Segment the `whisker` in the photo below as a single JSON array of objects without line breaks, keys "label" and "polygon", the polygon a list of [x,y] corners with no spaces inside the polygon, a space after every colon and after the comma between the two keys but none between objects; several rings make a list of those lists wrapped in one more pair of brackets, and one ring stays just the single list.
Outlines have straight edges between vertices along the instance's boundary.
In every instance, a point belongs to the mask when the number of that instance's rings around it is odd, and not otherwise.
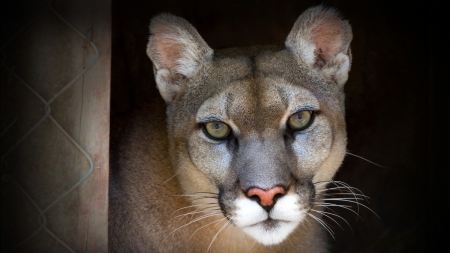
[{"label": "whisker", "polygon": [[352,188],[354,190],[358,190],[362,195],[363,193],[359,191],[360,190],[354,187],[340,186],[335,186],[337,187],[327,188],[316,192],[324,192],[332,190],[338,190],[342,192],[341,190],[344,189],[348,189],[351,193],[352,191],[351,192]]},{"label": "whisker", "polygon": [[355,201],[344,199],[330,199],[333,200],[346,202],[355,203],[359,206],[360,205],[371,211],[373,213],[379,218],[380,218],[373,210],[365,205],[358,202],[359,201]]},{"label": "whisker", "polygon": [[[340,192],[342,193],[321,193],[317,194],[317,195],[326,197],[325,198],[325,200],[337,200],[337,198],[329,198],[330,196],[339,195],[353,195],[353,198],[339,198],[342,199],[352,199],[356,200],[358,205],[360,204],[358,200],[364,200],[370,203],[368,199],[369,197],[363,194],[354,193],[346,193]],[[358,211],[359,213],[359,209],[358,207]]]},{"label": "whisker", "polygon": [[[324,202],[314,202],[313,204],[317,205],[318,206],[324,206],[322,207],[331,206],[337,206],[339,205],[335,204]],[[340,205],[338,206],[345,207],[351,208],[353,206],[347,205]]]},{"label": "whisker", "polygon": [[218,208],[214,209],[209,209],[197,210],[183,214],[178,215],[172,218],[184,217],[192,214],[204,213],[207,213],[211,211],[220,211],[220,209]]},{"label": "whisker", "polygon": [[328,198],[325,200],[354,200],[352,199],[365,200],[362,198]]},{"label": "whisker", "polygon": [[178,220],[176,221],[180,221],[183,218],[187,216],[191,215],[190,221],[192,221],[193,217],[195,214],[200,208],[200,206],[196,208],[193,211],[189,211],[186,213],[179,215],[175,216],[174,219],[178,217]]},{"label": "whisker", "polygon": [[317,210],[311,209],[311,211],[313,211],[322,215],[326,217],[327,217],[333,221],[343,230],[344,230],[342,226],[334,219],[326,214],[324,213],[326,212],[321,212]]},{"label": "whisker", "polygon": [[182,228],[186,227],[194,223],[203,219],[215,216],[222,215],[222,213],[215,213],[211,214],[206,214],[196,218],[197,219],[192,220],[185,224],[175,229],[170,233],[168,234],[164,240],[165,240],[171,235],[175,232]]},{"label": "whisker", "polygon": [[332,212],[337,215],[337,212],[333,210],[333,209],[328,206],[321,206],[323,207],[327,210],[331,211]]},{"label": "whisker", "polygon": [[[346,186],[335,186],[337,187],[330,188],[323,190],[322,190],[318,192],[323,192],[335,190],[339,190],[340,193],[346,193],[359,194],[363,194],[360,190],[354,187]],[[341,190],[348,190],[348,192],[344,192]],[[359,193],[355,193],[356,190]]]},{"label": "whisker", "polygon": [[325,223],[325,222],[320,219],[309,213],[307,213],[308,215],[314,219],[326,229],[333,238],[334,239],[335,239],[333,234],[335,233],[331,230],[331,228],[326,224]]},{"label": "whisker", "polygon": [[200,204],[192,205],[184,207],[178,209],[171,214],[173,214],[180,211],[184,209],[191,208],[198,206],[204,206],[211,205],[215,205],[218,203],[204,203]]},{"label": "whisker", "polygon": [[173,195],[174,196],[190,196],[188,197],[193,196],[212,196],[210,195],[218,196],[218,193],[208,192],[196,192],[194,193],[185,194],[181,194]]},{"label": "whisker", "polygon": [[[198,207],[193,211],[196,212],[198,211],[198,213],[208,213],[206,214],[210,213],[212,212],[210,212],[208,211],[204,212],[200,212],[200,211],[204,211],[202,210],[199,211],[200,208],[201,207]],[[190,216],[191,214],[191,220],[190,218],[191,222],[193,218],[194,220],[194,217],[195,213],[191,213]],[[216,213],[217,212],[213,212],[212,213]]]},{"label": "whisker", "polygon": [[338,207],[349,210],[350,211],[354,213],[360,218],[363,220],[359,215],[359,214],[352,209],[348,207],[350,207],[352,206],[342,205],[327,203],[314,203],[317,204],[318,206],[322,206],[324,207],[329,206],[327,207],[331,206]]},{"label": "whisker", "polygon": [[310,216],[306,216],[304,220],[309,223],[306,225],[310,226],[308,227],[311,228],[312,224],[310,220],[308,220],[308,217]]},{"label": "whisker", "polygon": [[346,187],[350,190],[351,189],[353,189],[357,191],[362,194],[363,194],[362,191],[361,192],[358,188],[350,186],[350,185],[342,181],[332,181],[336,186],[336,184],[339,185]]},{"label": "whisker", "polygon": [[221,215],[223,214],[220,212],[216,212],[218,213],[209,213],[198,217],[189,222],[188,225],[189,225],[203,219],[214,216]]},{"label": "whisker", "polygon": [[205,194],[215,195],[218,196],[219,194],[220,193],[208,192],[198,192],[196,193]]},{"label": "whisker", "polygon": [[164,185],[169,181],[175,177],[179,174],[181,173],[179,172],[177,173],[176,173],[168,179],[161,184]]},{"label": "whisker", "polygon": [[357,194],[353,191],[352,187],[353,188],[358,191],[362,194],[362,192],[358,189],[350,186],[346,183],[341,181],[334,181],[332,182],[336,185],[340,185],[346,187],[354,196],[357,203],[357,211],[359,214],[359,203],[357,199],[356,200],[356,195],[354,194]]},{"label": "whisker", "polygon": [[248,253],[252,252],[253,249],[256,244],[256,241],[254,241],[254,242],[251,247],[250,247],[248,251],[245,252]]},{"label": "whisker", "polygon": [[369,199],[371,198],[363,194],[361,194],[355,193],[357,194],[349,193],[342,192],[339,192],[335,193],[323,193],[317,194],[321,196],[325,196],[342,195],[355,195],[361,197],[363,197],[365,199]]},{"label": "whisker", "polygon": [[347,152],[345,153],[355,157],[359,158],[370,163],[382,168],[385,168],[386,170],[387,167],[380,165],[365,158],[357,155],[355,154],[349,153],[351,152]]},{"label": "whisker", "polygon": [[219,223],[225,219],[227,219],[225,216],[224,218],[211,222],[199,228],[195,231],[194,231],[190,237],[189,236],[189,241],[193,236],[195,234],[200,230],[205,227],[214,223],[220,222]]},{"label": "whisker", "polygon": [[[335,220],[328,216],[329,215],[331,215],[337,217],[341,219],[348,225],[352,232],[353,234],[353,231],[350,225],[346,220],[347,219],[345,219],[339,215],[332,213],[324,211],[320,211],[312,209],[312,210],[321,214],[331,219],[337,223]],[[341,226],[340,227],[343,229]]]},{"label": "whisker", "polygon": [[321,185],[330,183],[332,181],[321,181],[313,183],[313,184],[317,186],[321,186]]},{"label": "whisker", "polygon": [[223,229],[227,227],[230,223],[230,221],[228,220],[217,233],[216,233],[208,247],[207,252],[208,253],[210,249],[211,246],[217,237]]},{"label": "whisker", "polygon": [[200,199],[203,198],[207,199],[208,198],[217,199],[217,197],[205,195],[195,194],[182,194],[180,195],[174,195],[172,196],[179,197],[196,197]]}]

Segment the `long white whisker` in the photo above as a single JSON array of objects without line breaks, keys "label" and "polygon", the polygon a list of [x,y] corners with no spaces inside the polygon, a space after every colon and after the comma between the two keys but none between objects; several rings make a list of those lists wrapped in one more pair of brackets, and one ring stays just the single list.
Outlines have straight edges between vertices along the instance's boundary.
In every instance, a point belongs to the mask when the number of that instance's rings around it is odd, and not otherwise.
[{"label": "long white whisker", "polygon": [[348,186],[337,186],[339,187],[327,188],[316,192],[321,192],[333,190],[338,189],[349,189],[350,193],[351,191],[351,189],[357,190],[362,194],[364,193],[360,192],[360,190],[354,187]]},{"label": "long white whisker", "polygon": [[380,165],[365,158],[349,152],[345,152],[348,154],[361,159],[366,161],[379,167],[383,168],[387,168],[387,167]]},{"label": "long white whisker", "polygon": [[311,228],[312,224],[310,220],[308,220],[308,217],[310,216],[306,216],[305,219],[306,223],[307,222],[309,223],[306,225],[310,226],[308,227]]},{"label": "long white whisker", "polygon": [[329,226],[324,223],[326,222],[324,222],[320,219],[309,213],[307,213],[308,215],[314,219],[326,229],[330,234],[333,238],[334,239],[335,239],[333,234],[335,233],[330,229],[332,228],[327,227]]},{"label": "long white whisker", "polygon": [[[337,188],[329,188],[325,190],[317,191],[316,194],[321,195],[329,194],[332,195],[346,195],[355,194],[358,196],[362,196],[366,198],[370,198],[368,196],[362,193],[353,193],[346,187],[341,187]],[[349,191],[342,191],[342,189],[346,189]],[[336,190],[339,190],[339,192],[336,192]]]},{"label": "long white whisker", "polygon": [[230,221],[228,220],[216,234],[213,238],[211,242],[208,247],[207,252],[208,253],[210,249],[211,246],[215,240],[222,230],[230,224]]},{"label": "long white whisker", "polygon": [[319,206],[327,207],[328,206],[335,206],[346,207],[350,208],[353,206],[347,205],[340,205],[331,203],[323,202],[315,202],[312,204]]},{"label": "long white whisker", "polygon": [[183,214],[178,215],[173,217],[174,218],[182,217],[180,218],[182,218],[189,215],[201,213],[209,213],[211,211],[220,211],[220,209],[216,208],[218,209],[208,209],[198,210],[197,212],[197,210]]},{"label": "long white whisker", "polygon": [[171,214],[173,214],[180,211],[184,209],[196,207],[202,206],[217,205],[216,203],[202,203],[200,204],[192,205],[184,207],[178,209]]},{"label": "long white whisker", "polygon": [[314,215],[310,213],[307,213],[309,216],[313,218],[321,224],[326,228],[328,228],[332,236],[334,233],[330,225],[329,225],[324,221],[318,217],[317,217]]},{"label": "long white whisker", "polygon": [[199,228],[195,231],[193,232],[189,239],[190,240],[193,236],[193,235],[203,228],[214,223],[220,222],[219,223],[225,219],[227,219],[225,216],[224,218],[211,222]]},{"label": "long white whisker", "polygon": [[352,232],[353,234],[353,231],[350,225],[346,220],[347,219],[345,219],[339,215],[337,215],[337,214],[324,211],[312,210],[318,212],[331,219],[333,220],[335,220],[330,217],[327,215],[331,215],[337,217],[341,219],[348,225]]},{"label": "long white whisker", "polygon": [[[190,221],[188,222],[191,222],[194,218],[195,213],[190,212],[190,213],[185,216],[190,215]],[[197,212],[200,208],[201,207],[197,207],[193,212]],[[185,217],[184,215],[183,217]]]},{"label": "long white whisker", "polygon": [[[372,209],[365,205],[359,202],[364,200],[368,202],[369,197],[365,195],[362,191],[355,187],[353,187],[346,183],[341,181],[330,181],[334,186],[317,191],[314,200],[313,205],[320,206],[334,212],[334,213],[327,212],[310,209],[320,213],[324,216],[331,219],[339,225],[331,216],[338,217],[346,222],[350,229],[353,231],[349,223],[342,217],[335,212],[331,207],[337,207],[341,208],[346,209],[356,214],[358,220],[358,218],[363,220],[359,214],[359,210],[360,206],[361,206],[369,210],[379,218],[379,217]],[[329,201],[335,201],[342,202],[353,203],[357,205],[357,211],[355,212],[352,208],[352,206],[339,204],[327,203]]]},{"label": "long white whisker", "polygon": [[354,193],[356,194],[351,193],[339,192],[335,193],[322,193],[317,195],[323,196],[327,196],[342,195],[355,195],[361,197],[363,197],[365,199],[369,199],[371,198],[363,194]]},{"label": "long white whisker", "polygon": [[179,174],[181,173],[179,172],[177,173],[176,173],[168,179],[161,184],[163,185],[165,184],[172,179]]},{"label": "long white whisker", "polygon": [[354,200],[352,199],[365,200],[362,198],[328,198],[325,200]]},{"label": "long white whisker", "polygon": [[221,215],[223,214],[220,212],[216,212],[218,213],[209,213],[198,217],[192,220],[188,223],[188,225],[196,222],[203,219],[214,216]]},{"label": "long white whisker", "polygon": [[316,186],[320,186],[326,184],[328,184],[332,181],[328,181],[324,182],[319,182],[313,184]]},{"label": "long white whisker", "polygon": [[[217,194],[211,193],[207,193],[203,192],[205,193],[187,194],[182,194],[174,195],[172,196],[181,197],[202,197],[213,198],[217,199]],[[201,194],[205,194],[206,195],[201,195]]]},{"label": "long white whisker", "polygon": [[327,203],[322,203],[324,204],[317,203],[318,206],[324,206],[322,207],[331,206],[339,207],[345,209],[346,209],[354,213],[360,218],[362,219],[357,212],[356,212],[352,209],[348,207],[350,207],[352,206],[342,205]]},{"label": "long white whisker", "polygon": [[[358,202],[358,206],[360,203],[356,200],[364,200],[368,202],[368,197],[366,195],[353,192],[352,190],[351,193],[342,193],[344,192],[336,193],[324,194],[320,193],[317,195],[321,196],[325,196],[342,195],[352,195],[355,197],[350,199],[354,199]],[[332,198],[325,198],[328,200],[335,200]],[[359,206],[358,208],[358,213],[359,211]],[[348,190],[348,187],[344,187],[347,188]],[[359,198],[362,197],[364,198]]]},{"label": "long white whisker", "polygon": [[[347,183],[340,181],[334,181],[332,182],[336,185],[341,185],[347,188],[350,192],[354,194],[355,199],[357,203],[357,211],[359,214],[359,203],[357,199],[356,200],[356,196],[355,193],[351,187],[351,185],[350,187]],[[354,188],[358,191],[362,194],[363,193],[359,190],[360,189]]]},{"label": "long white whisker", "polygon": [[328,206],[323,206],[321,207],[325,207],[325,209],[330,211],[337,215],[336,211],[335,211],[331,208]]},{"label": "long white whisker", "polygon": [[171,235],[175,232],[182,228],[186,227],[194,223],[203,219],[215,216],[222,215],[222,213],[215,213],[211,214],[206,214],[199,217],[193,220],[192,220],[185,224],[175,229],[170,233],[168,234],[164,240],[165,240]]},{"label": "long white whisker", "polygon": [[254,242],[247,252],[245,253],[250,253],[253,249],[256,244],[256,241],[254,241]]},{"label": "long white whisker", "polygon": [[353,187],[344,182],[340,181],[333,181],[333,183],[338,184],[342,186],[344,186],[348,188],[349,190],[353,192],[351,189],[355,190],[361,194],[363,194],[363,192],[357,188],[355,187]]},{"label": "long white whisker", "polygon": [[355,203],[359,206],[360,205],[371,211],[373,213],[379,218],[380,218],[373,210],[365,205],[358,202],[359,201],[355,201],[344,199],[335,199],[333,200],[340,201],[354,203]]},{"label": "long white whisker", "polygon": [[322,215],[326,217],[327,217],[333,221],[343,230],[344,230],[343,228],[336,220],[329,216],[324,212],[319,211],[317,210],[311,209],[311,211],[313,211]]},{"label": "long white whisker", "polygon": [[177,218],[178,218],[178,222],[179,221],[183,218],[187,216],[191,215],[190,221],[192,221],[193,217],[194,214],[197,213],[200,208],[200,206],[196,208],[192,211],[189,211],[186,213],[175,216],[174,219]]}]

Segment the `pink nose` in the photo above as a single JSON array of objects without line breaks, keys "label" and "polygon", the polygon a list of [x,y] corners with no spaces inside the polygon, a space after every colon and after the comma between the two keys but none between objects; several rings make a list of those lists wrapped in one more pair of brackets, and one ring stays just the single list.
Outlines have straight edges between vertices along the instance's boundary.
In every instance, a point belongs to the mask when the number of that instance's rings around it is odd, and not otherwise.
[{"label": "pink nose", "polygon": [[273,205],[274,197],[278,194],[284,195],[285,193],[284,187],[276,186],[268,190],[264,190],[259,188],[252,188],[248,190],[247,195],[249,197],[257,196],[259,198],[261,207],[262,206],[269,206]]}]

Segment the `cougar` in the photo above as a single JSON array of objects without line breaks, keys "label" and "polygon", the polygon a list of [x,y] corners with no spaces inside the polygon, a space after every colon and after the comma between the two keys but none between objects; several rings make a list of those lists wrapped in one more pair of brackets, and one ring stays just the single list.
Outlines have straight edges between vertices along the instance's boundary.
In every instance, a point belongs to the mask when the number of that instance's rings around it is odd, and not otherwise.
[{"label": "cougar", "polygon": [[160,14],[151,20],[147,53],[152,62],[157,87],[163,100],[156,100],[132,113],[120,127],[120,135],[111,154],[112,162],[110,185],[109,227],[109,252],[327,252],[328,225],[323,221],[324,215],[332,218],[325,208],[331,205],[325,202],[329,185],[344,159],[347,141],[344,117],[344,84],[347,80],[351,62],[350,42],[352,38],[351,26],[333,9],[318,6],[309,9],[299,16],[283,45],[257,46],[216,50],[211,49],[192,25],[182,18],[169,14]]}]

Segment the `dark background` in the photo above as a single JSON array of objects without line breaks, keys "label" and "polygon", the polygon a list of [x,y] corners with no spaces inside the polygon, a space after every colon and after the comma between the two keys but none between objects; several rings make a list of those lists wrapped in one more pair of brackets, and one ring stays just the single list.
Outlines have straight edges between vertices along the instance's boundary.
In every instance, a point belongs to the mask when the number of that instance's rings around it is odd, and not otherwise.
[{"label": "dark background", "polygon": [[347,156],[336,178],[362,190],[370,199],[366,204],[378,214],[379,218],[365,208],[359,208],[361,219],[357,219],[355,214],[343,209],[334,209],[337,213],[347,219],[353,231],[341,220],[343,230],[331,221],[327,222],[334,227],[335,239],[330,238],[333,252],[440,252],[448,249],[449,225],[447,204],[449,200],[448,173],[450,166],[448,160],[449,125],[450,107],[446,100],[448,81],[443,78],[448,70],[444,56],[450,43],[443,35],[448,34],[447,14],[444,8],[430,1],[395,3],[391,1],[278,1],[260,0],[234,1],[183,1],[113,0],[112,114],[113,118],[133,108],[141,102],[158,99],[163,103],[155,87],[151,63],[145,53],[150,17],[162,12],[169,12],[183,17],[193,24],[208,44],[214,49],[262,44],[283,44],[297,17],[309,7],[320,4],[338,9],[352,26],[354,37],[352,42],[353,64],[346,87],[346,115],[348,135],[348,151],[382,165],[387,168],[378,167],[354,156]]}]

